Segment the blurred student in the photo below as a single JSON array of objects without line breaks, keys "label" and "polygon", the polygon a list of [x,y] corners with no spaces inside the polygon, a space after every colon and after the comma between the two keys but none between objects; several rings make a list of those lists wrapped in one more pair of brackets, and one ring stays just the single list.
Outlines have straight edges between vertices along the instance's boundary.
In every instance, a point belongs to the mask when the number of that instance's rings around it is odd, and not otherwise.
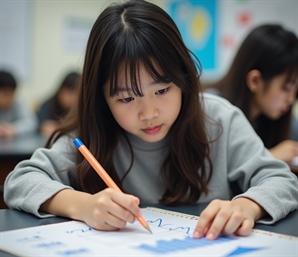
[{"label": "blurred student", "polygon": [[213,84],[205,85],[207,92],[214,93],[222,96],[241,109],[244,113],[265,145],[277,159],[289,162],[298,154],[298,123],[291,111],[297,97],[298,77],[298,40],[294,33],[285,29],[279,25],[270,24],[257,27],[248,35],[240,47],[233,61],[230,69],[222,79]]},{"label": "blurred student", "polygon": [[9,72],[5,71],[0,71],[0,138],[11,138],[16,136],[23,135],[29,133],[36,132],[38,127],[38,121],[36,116],[34,112],[27,106],[17,98],[16,94],[17,84],[16,80],[13,75]]},{"label": "blurred student", "polygon": [[59,123],[60,119],[64,117],[69,111],[73,107],[77,100],[77,83],[80,77],[80,74],[76,72],[71,72],[66,75],[61,84],[57,92],[50,98],[43,103],[38,111],[39,124],[40,133],[44,135],[49,136],[56,128]]}]

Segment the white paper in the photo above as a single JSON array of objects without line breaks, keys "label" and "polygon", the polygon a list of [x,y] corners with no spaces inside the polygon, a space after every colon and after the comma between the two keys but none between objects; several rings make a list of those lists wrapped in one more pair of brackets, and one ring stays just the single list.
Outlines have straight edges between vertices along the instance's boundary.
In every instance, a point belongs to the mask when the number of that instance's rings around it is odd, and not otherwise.
[{"label": "white paper", "polygon": [[98,231],[81,222],[73,221],[2,232],[0,232],[0,249],[19,256],[48,256],[66,257],[73,256],[105,256],[109,257],[124,256],[196,256],[230,257],[235,256],[241,257],[256,256],[271,256],[298,257],[298,238],[259,230],[254,230],[248,237],[221,237],[213,241],[209,241],[204,238],[200,239],[192,239],[192,233],[199,217],[174,212],[170,212],[155,208],[142,208],[143,216],[148,223],[153,233],[152,235],[145,229],[144,229],[137,220],[134,224],[129,224],[122,230],[110,232],[104,231]]}]

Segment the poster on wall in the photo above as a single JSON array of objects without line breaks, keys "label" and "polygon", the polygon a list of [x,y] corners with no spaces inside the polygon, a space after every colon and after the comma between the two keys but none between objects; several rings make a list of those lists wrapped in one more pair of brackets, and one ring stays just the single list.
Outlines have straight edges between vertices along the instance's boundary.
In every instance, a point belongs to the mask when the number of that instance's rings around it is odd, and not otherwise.
[{"label": "poster on wall", "polygon": [[83,52],[85,51],[89,35],[92,27],[94,23],[94,19],[89,19],[73,16],[68,16],[64,18],[63,27],[63,36],[62,34],[64,50],[67,52]]},{"label": "poster on wall", "polygon": [[165,10],[166,10],[176,23],[181,33],[183,39],[186,45],[199,59],[204,70],[213,70],[217,68],[216,52],[215,37],[217,33],[216,20],[217,4],[217,0],[209,1],[186,0],[184,1],[171,1],[161,2]]}]

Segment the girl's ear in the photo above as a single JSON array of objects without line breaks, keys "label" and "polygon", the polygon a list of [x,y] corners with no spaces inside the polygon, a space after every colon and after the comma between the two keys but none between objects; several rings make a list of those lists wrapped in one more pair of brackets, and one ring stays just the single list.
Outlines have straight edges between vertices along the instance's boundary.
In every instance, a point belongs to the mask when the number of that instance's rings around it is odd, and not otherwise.
[{"label": "girl's ear", "polygon": [[256,93],[258,91],[262,89],[262,76],[259,70],[254,69],[254,70],[249,71],[246,78],[246,82],[248,87],[252,93]]}]

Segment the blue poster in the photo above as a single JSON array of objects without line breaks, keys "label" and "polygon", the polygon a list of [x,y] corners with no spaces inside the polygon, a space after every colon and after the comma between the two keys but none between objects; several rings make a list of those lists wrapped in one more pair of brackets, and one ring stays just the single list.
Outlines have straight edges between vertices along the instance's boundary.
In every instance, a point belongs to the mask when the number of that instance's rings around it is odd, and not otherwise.
[{"label": "blue poster", "polygon": [[215,37],[216,33],[216,12],[217,0],[185,0],[181,1],[177,0],[167,1],[165,9],[173,19],[176,23],[180,31],[184,41],[186,45],[199,59],[202,65],[204,71],[208,70],[210,71],[216,69]]}]

